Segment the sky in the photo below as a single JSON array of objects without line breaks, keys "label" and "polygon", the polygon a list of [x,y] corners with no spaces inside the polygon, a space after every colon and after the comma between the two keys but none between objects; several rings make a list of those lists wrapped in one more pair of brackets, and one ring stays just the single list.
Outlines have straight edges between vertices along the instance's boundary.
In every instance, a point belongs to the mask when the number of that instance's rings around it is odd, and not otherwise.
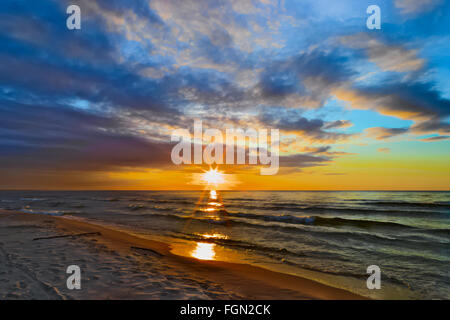
[{"label": "sky", "polygon": [[[450,2],[442,0],[351,1],[291,0],[162,0],[140,1],[119,0],[37,1],[1,0],[0,8],[0,189],[89,189],[170,190],[201,189],[195,178],[206,167],[201,165],[174,165],[169,157],[172,149],[171,132],[180,128],[192,130],[195,120],[202,120],[204,128],[280,129],[280,169],[276,175],[262,176],[257,165],[218,166],[228,177],[227,188],[245,190],[450,190]],[[81,8],[81,30],[69,30],[66,26],[67,8],[72,3]],[[368,29],[366,8],[374,3],[381,8],[381,29]]]}]

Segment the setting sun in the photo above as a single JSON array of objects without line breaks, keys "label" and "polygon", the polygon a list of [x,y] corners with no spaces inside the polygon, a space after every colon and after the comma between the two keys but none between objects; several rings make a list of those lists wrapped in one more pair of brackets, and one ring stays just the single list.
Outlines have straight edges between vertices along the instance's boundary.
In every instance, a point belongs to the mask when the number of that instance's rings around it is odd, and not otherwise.
[{"label": "setting sun", "polygon": [[203,181],[210,185],[216,185],[216,186],[220,184],[225,183],[225,178],[223,173],[221,172],[216,168],[217,169],[209,169],[211,170],[205,172],[202,176]]}]

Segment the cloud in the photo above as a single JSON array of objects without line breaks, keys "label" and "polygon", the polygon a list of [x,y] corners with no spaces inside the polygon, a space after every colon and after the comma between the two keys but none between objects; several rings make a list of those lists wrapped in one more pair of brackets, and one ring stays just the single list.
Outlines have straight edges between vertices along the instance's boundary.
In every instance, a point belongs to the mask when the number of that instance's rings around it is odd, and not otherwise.
[{"label": "cloud", "polygon": [[437,141],[450,140],[450,136],[436,136],[432,137],[421,139],[421,141],[432,142]]},{"label": "cloud", "polygon": [[310,119],[306,118],[301,115],[301,110],[277,107],[267,108],[259,115],[259,122],[261,126],[275,128],[288,133],[294,133],[309,141],[328,143],[333,143],[338,141],[350,139],[353,135],[340,132],[326,131],[329,129],[341,128],[349,125],[349,122],[345,121],[339,121],[326,122],[320,119]]},{"label": "cloud", "polygon": [[307,146],[302,149],[302,151],[309,153],[307,154],[313,154],[323,156],[325,156],[330,159],[330,160],[336,158],[334,157],[345,156],[354,155],[357,153],[352,153],[341,151],[332,151],[332,146],[327,146],[313,147]]},{"label": "cloud", "polygon": [[0,166],[4,168],[24,168],[43,169],[52,171],[67,170],[74,170],[101,171],[123,167],[158,167],[170,165],[170,144],[150,140],[133,134],[127,130],[127,124],[119,119],[80,110],[67,109],[56,106],[51,107],[21,104],[2,101],[0,109],[2,116],[0,120]]},{"label": "cloud", "polygon": [[424,67],[425,63],[424,59],[417,57],[417,50],[410,49],[409,50],[400,45],[388,45],[381,42],[381,41],[366,33],[361,33],[353,35],[340,37],[343,44],[352,48],[362,49],[367,53],[369,60],[379,66],[383,71],[407,72],[420,70]]},{"label": "cloud", "polygon": [[328,52],[317,49],[309,52],[299,54],[280,61],[276,61],[264,69],[259,82],[254,91],[258,95],[263,98],[266,104],[281,105],[294,108],[295,107],[320,108],[330,96],[330,92],[336,87],[346,83],[355,73],[347,66],[348,59],[337,52]]},{"label": "cloud", "polygon": [[331,147],[332,146],[327,146],[313,147],[309,147],[309,146],[304,148],[304,151],[311,153],[315,153],[319,154],[324,153],[328,153],[330,151]]},{"label": "cloud", "polygon": [[430,11],[433,9],[443,1],[441,0],[395,0],[394,3],[396,7],[400,9],[401,13],[406,15],[413,14]]},{"label": "cloud", "polygon": [[381,153],[390,153],[390,148],[378,148],[377,151]]},{"label": "cloud", "polygon": [[382,140],[391,138],[400,135],[407,133],[409,130],[409,128],[394,128],[376,127],[372,127],[365,130],[369,136],[374,138],[378,140]]},{"label": "cloud", "polygon": [[432,83],[426,82],[419,82],[407,83],[403,82],[401,83],[391,83],[388,85],[382,85],[367,87],[339,88],[334,92],[338,99],[349,102],[352,108],[359,109],[369,109],[377,111],[384,115],[393,116],[402,119],[415,121],[415,123],[411,128],[411,132],[416,133],[448,133],[450,129],[447,119],[450,114],[450,100],[443,98],[440,94],[434,87]]},{"label": "cloud", "polygon": [[421,122],[416,124],[412,126],[412,128],[415,132],[420,133],[437,132],[441,133],[446,134],[450,133],[450,124],[443,121],[438,118],[433,118],[428,121]]},{"label": "cloud", "polygon": [[326,163],[331,161],[329,158],[316,156],[305,154],[296,154],[294,155],[280,156],[280,166],[285,167],[300,167],[298,168],[325,165]]},{"label": "cloud", "polygon": [[351,121],[347,120],[335,120],[337,121],[328,122],[324,127],[325,129],[342,128],[347,128],[353,126],[353,124]]}]

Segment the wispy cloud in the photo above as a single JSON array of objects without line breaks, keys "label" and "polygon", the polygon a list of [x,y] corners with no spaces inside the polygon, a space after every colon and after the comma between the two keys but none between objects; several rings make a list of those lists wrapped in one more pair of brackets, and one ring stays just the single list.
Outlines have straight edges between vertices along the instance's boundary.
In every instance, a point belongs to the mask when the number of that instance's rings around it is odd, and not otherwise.
[{"label": "wispy cloud", "polygon": [[409,128],[394,128],[376,127],[373,127],[366,129],[368,135],[378,140],[382,140],[391,138],[400,135],[407,133],[409,130]]},{"label": "wispy cloud", "polygon": [[396,7],[400,9],[403,14],[417,14],[421,12],[426,12],[432,10],[438,5],[443,2],[441,1],[443,0],[394,0],[394,3]]}]

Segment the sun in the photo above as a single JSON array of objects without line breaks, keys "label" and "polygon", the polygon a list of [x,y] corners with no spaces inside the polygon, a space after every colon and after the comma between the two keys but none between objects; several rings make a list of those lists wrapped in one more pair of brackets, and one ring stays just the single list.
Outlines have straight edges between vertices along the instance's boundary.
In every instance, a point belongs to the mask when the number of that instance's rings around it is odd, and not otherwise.
[{"label": "sun", "polygon": [[226,190],[231,189],[234,185],[238,184],[237,178],[234,174],[226,173],[222,172],[224,171],[219,171],[219,167],[214,167],[216,168],[209,167],[209,170],[202,170],[203,172],[192,173],[192,179],[191,184],[201,186],[206,190]]},{"label": "sun", "polygon": [[223,173],[221,172],[216,168],[217,169],[211,169],[202,174],[202,180],[208,184],[209,185],[217,185],[225,183],[225,177]]}]

